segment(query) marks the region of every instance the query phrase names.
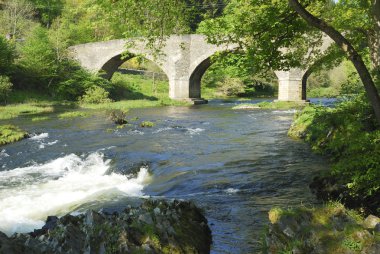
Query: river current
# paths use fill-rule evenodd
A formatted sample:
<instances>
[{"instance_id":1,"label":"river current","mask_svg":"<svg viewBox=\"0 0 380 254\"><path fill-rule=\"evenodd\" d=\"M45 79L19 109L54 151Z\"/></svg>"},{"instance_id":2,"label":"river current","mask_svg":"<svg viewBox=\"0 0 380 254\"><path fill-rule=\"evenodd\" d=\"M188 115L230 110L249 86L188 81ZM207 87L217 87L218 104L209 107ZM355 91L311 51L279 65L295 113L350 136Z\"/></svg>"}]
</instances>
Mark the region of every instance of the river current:
<instances>
[{"instance_id":1,"label":"river current","mask_svg":"<svg viewBox=\"0 0 380 254\"><path fill-rule=\"evenodd\" d=\"M314 175L328 168L326 159L313 154L305 143L287 138L287 131L294 117L295 110L233 110L234 103L225 103L221 101L213 101L207 105L184 107L168 107L137 109L128 111L129 125L119 130L107 118L105 112L90 111L94 115L88 118L60 119L56 117L46 121L33 122L28 118L9 121L36 135L32 137L0 148L0 230L10 235L15 232L28 232L43 225L47 215L61 215L71 212L75 214L89 208L100 209L121 210L129 203L139 202L141 198L159 198L192 200L204 210L213 234L212 253L257 253L260 249L260 238L268 219L267 212L272 206L288 207L313 204L317 202L307 186ZM156 125L151 128L143 128L138 125L143 121L152 121Z\"/></svg>"}]
</instances>

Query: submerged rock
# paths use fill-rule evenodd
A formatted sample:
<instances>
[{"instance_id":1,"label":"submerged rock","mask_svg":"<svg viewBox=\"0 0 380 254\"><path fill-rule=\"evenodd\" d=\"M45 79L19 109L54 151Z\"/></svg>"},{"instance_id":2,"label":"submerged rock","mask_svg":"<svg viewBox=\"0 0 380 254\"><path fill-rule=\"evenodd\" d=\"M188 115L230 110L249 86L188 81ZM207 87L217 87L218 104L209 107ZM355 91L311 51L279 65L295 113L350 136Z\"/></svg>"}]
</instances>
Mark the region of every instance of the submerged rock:
<instances>
[{"instance_id":1,"label":"submerged rock","mask_svg":"<svg viewBox=\"0 0 380 254\"><path fill-rule=\"evenodd\" d=\"M320 208L301 208L286 210L275 208L269 212L269 219L271 223L269 227L263 243L264 247L263 253L297 253L308 254L341 253L375 253L380 253L380 233L373 229L378 217L371 216L365 220L354 212L346 209L340 203L333 203ZM371 229L366 228L367 223L370 225Z\"/></svg>"},{"instance_id":2,"label":"submerged rock","mask_svg":"<svg viewBox=\"0 0 380 254\"><path fill-rule=\"evenodd\" d=\"M66 215L60 218L49 216L44 227L29 234L15 234L9 237L0 232L0 254L68 253L74 254L79 253L168 253L210 253L211 233L206 220L199 209L190 202L178 201L169 202L148 200L138 207L127 207L121 214L115 213L111 214L101 213L90 210L78 216Z\"/></svg>"}]
</instances>

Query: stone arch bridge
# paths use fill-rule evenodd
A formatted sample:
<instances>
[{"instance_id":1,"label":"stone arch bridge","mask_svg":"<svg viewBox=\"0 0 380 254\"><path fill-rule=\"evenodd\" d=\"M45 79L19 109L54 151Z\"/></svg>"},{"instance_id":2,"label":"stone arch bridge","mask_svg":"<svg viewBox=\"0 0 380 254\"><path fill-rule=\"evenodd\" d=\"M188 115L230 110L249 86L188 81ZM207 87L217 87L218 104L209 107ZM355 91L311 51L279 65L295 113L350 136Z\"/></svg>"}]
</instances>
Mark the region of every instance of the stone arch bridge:
<instances>
[{"instance_id":1,"label":"stone arch bridge","mask_svg":"<svg viewBox=\"0 0 380 254\"><path fill-rule=\"evenodd\" d=\"M173 99L184 100L201 98L201 80L203 75L210 66L211 62L210 58L217 52L226 51L232 51L237 48L235 45L221 45L219 46L207 43L206 36L193 34L191 35L173 35L168 38L158 57L154 57L151 49L146 48L144 41L137 39L132 39L133 46L126 48L127 40L115 40L83 44L70 47L72 57L78 61L82 67L96 73L103 70L106 78L110 79L114 73L122 63L128 60L129 57L122 59L122 54L127 51L130 58L137 55L141 55L157 64L167 76L169 81L169 97ZM286 71L275 71L279 84L278 100L283 101L301 101L306 99L306 87L302 85L302 80L307 70L293 69Z\"/></svg>"}]
</instances>

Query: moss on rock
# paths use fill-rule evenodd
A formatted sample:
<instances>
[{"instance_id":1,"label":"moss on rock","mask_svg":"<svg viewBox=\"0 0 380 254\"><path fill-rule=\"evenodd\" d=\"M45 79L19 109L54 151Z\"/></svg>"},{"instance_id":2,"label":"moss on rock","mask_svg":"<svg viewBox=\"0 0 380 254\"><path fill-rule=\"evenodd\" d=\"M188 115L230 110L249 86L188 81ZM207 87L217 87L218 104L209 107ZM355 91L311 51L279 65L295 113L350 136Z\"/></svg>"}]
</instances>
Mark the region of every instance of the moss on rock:
<instances>
[{"instance_id":1,"label":"moss on rock","mask_svg":"<svg viewBox=\"0 0 380 254\"><path fill-rule=\"evenodd\" d=\"M271 223L268 229L264 242L264 253L333 253L337 254L342 253L377 253L380 249L380 233L373 228L366 228L363 218L358 214L351 210L347 210L341 203L330 203L318 208L308 208L304 207L287 210L275 208L269 212L269 216Z\"/></svg>"}]
</instances>

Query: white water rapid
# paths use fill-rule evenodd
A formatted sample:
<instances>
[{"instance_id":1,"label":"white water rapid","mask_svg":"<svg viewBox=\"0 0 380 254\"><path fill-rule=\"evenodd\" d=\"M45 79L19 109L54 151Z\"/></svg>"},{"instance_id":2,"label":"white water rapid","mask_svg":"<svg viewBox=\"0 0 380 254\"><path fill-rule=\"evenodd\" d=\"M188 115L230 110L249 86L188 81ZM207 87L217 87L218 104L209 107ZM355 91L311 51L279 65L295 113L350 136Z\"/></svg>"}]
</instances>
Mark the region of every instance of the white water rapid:
<instances>
[{"instance_id":1,"label":"white water rapid","mask_svg":"<svg viewBox=\"0 0 380 254\"><path fill-rule=\"evenodd\" d=\"M81 204L100 199L104 196L143 196L143 188L149 181L150 177L147 168L142 167L139 172L135 177L113 173L107 174L110 168L110 160L106 160L101 153L92 153L86 157L82 157L72 154L53 160L44 164L38 164L26 167L0 172L0 231L9 235L15 232L29 232L42 227L47 216L50 215L62 215L72 211Z\"/></svg>"}]
</instances>

